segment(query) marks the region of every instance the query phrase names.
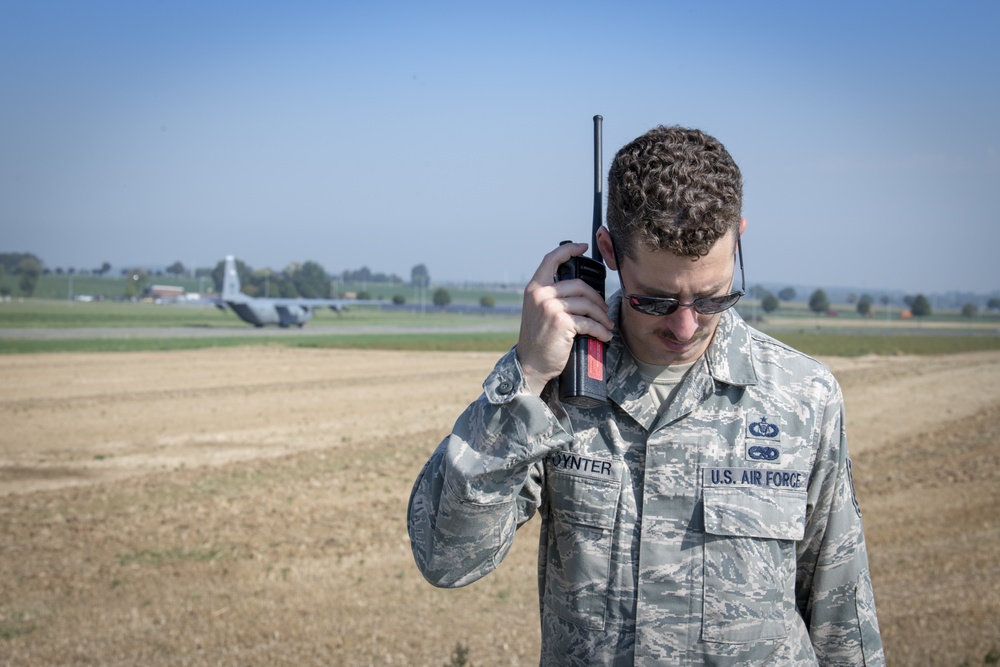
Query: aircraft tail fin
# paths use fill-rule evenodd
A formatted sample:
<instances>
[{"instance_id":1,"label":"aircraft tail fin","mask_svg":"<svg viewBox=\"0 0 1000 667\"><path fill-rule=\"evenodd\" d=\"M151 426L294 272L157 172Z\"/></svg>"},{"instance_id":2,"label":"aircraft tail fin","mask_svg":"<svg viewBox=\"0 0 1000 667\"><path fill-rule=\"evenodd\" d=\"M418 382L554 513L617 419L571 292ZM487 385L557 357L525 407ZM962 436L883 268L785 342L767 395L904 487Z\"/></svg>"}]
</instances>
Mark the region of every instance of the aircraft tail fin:
<instances>
[{"instance_id":1,"label":"aircraft tail fin","mask_svg":"<svg viewBox=\"0 0 1000 667\"><path fill-rule=\"evenodd\" d=\"M237 270L234 256L228 255L225 260L222 295L223 301L227 301L242 300L243 295L240 291L240 281Z\"/></svg>"}]
</instances>

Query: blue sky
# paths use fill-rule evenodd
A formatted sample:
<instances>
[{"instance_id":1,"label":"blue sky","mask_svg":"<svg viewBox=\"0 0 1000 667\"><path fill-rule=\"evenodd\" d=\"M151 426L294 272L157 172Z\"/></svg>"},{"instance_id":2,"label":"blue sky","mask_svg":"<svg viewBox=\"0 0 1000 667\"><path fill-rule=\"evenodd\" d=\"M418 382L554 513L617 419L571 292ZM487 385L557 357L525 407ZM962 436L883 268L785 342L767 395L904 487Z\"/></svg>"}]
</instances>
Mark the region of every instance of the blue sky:
<instances>
[{"instance_id":1,"label":"blue sky","mask_svg":"<svg viewBox=\"0 0 1000 667\"><path fill-rule=\"evenodd\" d=\"M744 170L747 229L744 241L748 282L916 291L1000 290L1000 216L995 202L1000 180L1000 2L795 3L669 2L342 3L0 1L0 252L35 252L50 268L170 264L210 266L232 253L256 269L312 259L332 272L363 267L408 278L413 265L425 263L433 280L527 280L547 251L564 239L588 240L592 205L592 115L604 116L604 171L619 146L659 123L700 127L722 140Z\"/></svg>"}]
</instances>

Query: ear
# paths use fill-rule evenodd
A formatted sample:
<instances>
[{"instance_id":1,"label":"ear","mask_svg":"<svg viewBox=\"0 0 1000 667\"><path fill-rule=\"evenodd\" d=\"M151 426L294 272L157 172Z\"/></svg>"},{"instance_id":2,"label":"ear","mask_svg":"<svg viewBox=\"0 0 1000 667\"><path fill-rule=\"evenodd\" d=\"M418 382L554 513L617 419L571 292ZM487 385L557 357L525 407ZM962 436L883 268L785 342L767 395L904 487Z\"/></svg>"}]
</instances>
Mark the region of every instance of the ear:
<instances>
[{"instance_id":1,"label":"ear","mask_svg":"<svg viewBox=\"0 0 1000 667\"><path fill-rule=\"evenodd\" d=\"M740 221L739 230L739 234L741 237L746 228L747 224L747 220L745 217L741 217Z\"/></svg>"},{"instance_id":2,"label":"ear","mask_svg":"<svg viewBox=\"0 0 1000 667\"><path fill-rule=\"evenodd\" d=\"M618 267L614 257L613 244L609 230L604 225L597 231L597 244L601 254L607 267L613 271L617 271Z\"/></svg>"}]
</instances>

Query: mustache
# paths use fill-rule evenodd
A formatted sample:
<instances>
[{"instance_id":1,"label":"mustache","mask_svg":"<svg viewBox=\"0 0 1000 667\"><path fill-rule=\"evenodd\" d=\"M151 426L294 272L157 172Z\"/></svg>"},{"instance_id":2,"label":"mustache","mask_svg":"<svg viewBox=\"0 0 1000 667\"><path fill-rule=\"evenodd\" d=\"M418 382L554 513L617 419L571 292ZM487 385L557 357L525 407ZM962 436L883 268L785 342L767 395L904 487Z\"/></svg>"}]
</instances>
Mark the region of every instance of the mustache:
<instances>
[{"instance_id":1,"label":"mustache","mask_svg":"<svg viewBox=\"0 0 1000 667\"><path fill-rule=\"evenodd\" d=\"M703 340L708 336L708 332L700 329L695 335L688 339L682 341L675 336L671 330L665 328L653 331L656 335L671 342L679 344L689 344Z\"/></svg>"}]
</instances>

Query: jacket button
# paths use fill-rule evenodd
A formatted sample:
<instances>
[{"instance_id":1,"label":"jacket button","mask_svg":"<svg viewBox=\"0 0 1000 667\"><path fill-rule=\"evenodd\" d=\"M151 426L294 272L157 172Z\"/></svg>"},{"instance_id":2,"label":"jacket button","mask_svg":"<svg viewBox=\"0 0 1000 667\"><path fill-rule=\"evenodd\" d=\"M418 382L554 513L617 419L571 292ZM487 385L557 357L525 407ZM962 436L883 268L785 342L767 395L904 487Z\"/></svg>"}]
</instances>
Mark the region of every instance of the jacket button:
<instances>
[{"instance_id":1,"label":"jacket button","mask_svg":"<svg viewBox=\"0 0 1000 667\"><path fill-rule=\"evenodd\" d=\"M510 381L504 380L497 385L497 392L501 394L510 394L513 390L513 385Z\"/></svg>"}]
</instances>

